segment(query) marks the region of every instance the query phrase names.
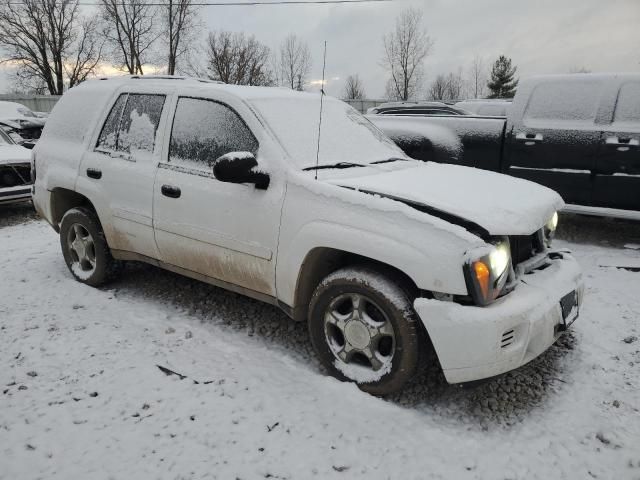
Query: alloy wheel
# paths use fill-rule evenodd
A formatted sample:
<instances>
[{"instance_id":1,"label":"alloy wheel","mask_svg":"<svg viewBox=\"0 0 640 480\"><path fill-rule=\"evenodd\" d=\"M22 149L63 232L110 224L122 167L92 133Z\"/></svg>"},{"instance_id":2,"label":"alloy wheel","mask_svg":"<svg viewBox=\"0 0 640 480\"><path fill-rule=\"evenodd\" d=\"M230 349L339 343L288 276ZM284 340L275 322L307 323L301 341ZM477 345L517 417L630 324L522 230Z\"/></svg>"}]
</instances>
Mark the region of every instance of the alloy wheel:
<instances>
[{"instance_id":1,"label":"alloy wheel","mask_svg":"<svg viewBox=\"0 0 640 480\"><path fill-rule=\"evenodd\" d=\"M336 360L345 365L359 365L370 369L375 372L389 366L392 360L395 349L395 335L393 327L388 317L384 312L373 300L366 296L358 293L346 293L335 298L329 305L324 316L324 328L327 342Z\"/></svg>"}]
</instances>

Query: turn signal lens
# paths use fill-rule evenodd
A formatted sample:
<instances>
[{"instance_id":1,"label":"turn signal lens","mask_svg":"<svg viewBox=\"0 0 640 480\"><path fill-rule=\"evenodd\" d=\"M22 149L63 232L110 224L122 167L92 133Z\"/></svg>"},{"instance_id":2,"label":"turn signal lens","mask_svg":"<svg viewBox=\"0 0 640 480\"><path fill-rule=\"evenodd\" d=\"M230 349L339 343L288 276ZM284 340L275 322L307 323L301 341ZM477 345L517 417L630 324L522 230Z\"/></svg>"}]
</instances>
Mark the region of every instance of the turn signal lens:
<instances>
[{"instance_id":1,"label":"turn signal lens","mask_svg":"<svg viewBox=\"0 0 640 480\"><path fill-rule=\"evenodd\" d=\"M491 240L488 253L487 247L483 247L476 255L470 254L471 257L463 268L464 273L469 293L476 304L483 306L488 305L499 297L508 281L511 262L511 257L509 240L504 237L499 237Z\"/></svg>"},{"instance_id":2,"label":"turn signal lens","mask_svg":"<svg viewBox=\"0 0 640 480\"><path fill-rule=\"evenodd\" d=\"M480 261L473 262L473 268L477 283L485 300L487 300L489 296L490 282L490 276L491 276L489 267L484 263Z\"/></svg>"}]
</instances>

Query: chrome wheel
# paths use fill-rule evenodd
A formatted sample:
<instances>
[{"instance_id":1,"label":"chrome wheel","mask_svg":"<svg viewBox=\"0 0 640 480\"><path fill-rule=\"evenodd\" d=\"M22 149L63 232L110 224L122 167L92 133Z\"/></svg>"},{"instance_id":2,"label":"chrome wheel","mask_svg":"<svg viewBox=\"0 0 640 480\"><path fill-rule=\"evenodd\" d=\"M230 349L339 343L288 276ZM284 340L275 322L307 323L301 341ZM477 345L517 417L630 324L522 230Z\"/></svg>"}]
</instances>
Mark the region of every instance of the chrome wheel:
<instances>
[{"instance_id":1,"label":"chrome wheel","mask_svg":"<svg viewBox=\"0 0 640 480\"><path fill-rule=\"evenodd\" d=\"M90 275L95 271L96 265L96 256L94 239L86 228L82 225L78 223L74 223L69 230L67 236L67 246L72 260L71 268L86 275Z\"/></svg>"},{"instance_id":2,"label":"chrome wheel","mask_svg":"<svg viewBox=\"0 0 640 480\"><path fill-rule=\"evenodd\" d=\"M350 293L337 296L329 305L324 316L324 329L327 343L337 362L347 365L359 365L377 372L391 364L395 350L395 336L393 327L388 317L380 307L368 297L358 293Z\"/></svg>"}]
</instances>

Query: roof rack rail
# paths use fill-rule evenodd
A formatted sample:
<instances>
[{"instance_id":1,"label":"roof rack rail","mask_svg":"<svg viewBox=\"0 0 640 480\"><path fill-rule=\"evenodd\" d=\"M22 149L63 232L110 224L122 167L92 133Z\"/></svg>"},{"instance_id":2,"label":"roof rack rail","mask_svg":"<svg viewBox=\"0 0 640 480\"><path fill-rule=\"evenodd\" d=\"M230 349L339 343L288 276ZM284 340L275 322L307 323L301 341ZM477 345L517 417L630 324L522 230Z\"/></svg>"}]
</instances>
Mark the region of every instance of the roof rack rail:
<instances>
[{"instance_id":1,"label":"roof rack rail","mask_svg":"<svg viewBox=\"0 0 640 480\"><path fill-rule=\"evenodd\" d=\"M137 80L191 80L196 81L202 83L221 84L225 83L220 81L200 78L195 77L172 75L130 75L126 76L122 74L121 76L103 77L99 77L99 80L121 79L125 78Z\"/></svg>"}]
</instances>

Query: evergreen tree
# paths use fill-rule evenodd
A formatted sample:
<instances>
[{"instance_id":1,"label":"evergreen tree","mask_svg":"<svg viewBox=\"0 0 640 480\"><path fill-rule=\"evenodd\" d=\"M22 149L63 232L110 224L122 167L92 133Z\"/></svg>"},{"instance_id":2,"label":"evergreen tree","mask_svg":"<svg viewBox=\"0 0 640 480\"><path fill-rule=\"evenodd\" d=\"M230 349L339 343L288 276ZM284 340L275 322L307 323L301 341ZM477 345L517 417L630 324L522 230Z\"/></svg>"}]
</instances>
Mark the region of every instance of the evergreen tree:
<instances>
[{"instance_id":1,"label":"evergreen tree","mask_svg":"<svg viewBox=\"0 0 640 480\"><path fill-rule=\"evenodd\" d=\"M493 65L490 80L487 85L490 90L489 98L512 98L514 97L519 80L515 78L517 67L513 66L511 59L501 55Z\"/></svg>"}]
</instances>

